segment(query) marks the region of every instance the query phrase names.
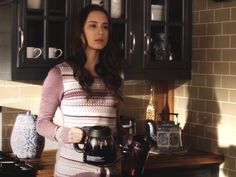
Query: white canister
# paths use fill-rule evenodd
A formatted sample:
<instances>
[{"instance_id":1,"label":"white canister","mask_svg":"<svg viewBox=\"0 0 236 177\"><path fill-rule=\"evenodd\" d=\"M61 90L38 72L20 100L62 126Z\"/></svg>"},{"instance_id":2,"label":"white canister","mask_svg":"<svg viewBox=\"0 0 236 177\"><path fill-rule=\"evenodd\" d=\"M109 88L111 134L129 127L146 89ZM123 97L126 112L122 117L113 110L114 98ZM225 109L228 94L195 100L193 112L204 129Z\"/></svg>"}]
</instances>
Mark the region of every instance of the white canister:
<instances>
[{"instance_id":1,"label":"white canister","mask_svg":"<svg viewBox=\"0 0 236 177\"><path fill-rule=\"evenodd\" d=\"M30 9L42 9L43 7L43 0L27 0L27 7Z\"/></svg>"},{"instance_id":2,"label":"white canister","mask_svg":"<svg viewBox=\"0 0 236 177\"><path fill-rule=\"evenodd\" d=\"M160 21L164 20L164 6L162 5L151 5L151 20L156 21Z\"/></svg>"},{"instance_id":3,"label":"white canister","mask_svg":"<svg viewBox=\"0 0 236 177\"><path fill-rule=\"evenodd\" d=\"M111 0L111 17L114 18L121 18L123 13L123 0Z\"/></svg>"},{"instance_id":4,"label":"white canister","mask_svg":"<svg viewBox=\"0 0 236 177\"><path fill-rule=\"evenodd\" d=\"M18 158L35 158L40 157L45 145L45 138L39 135L36 130L36 116L32 115L29 110L26 114L19 114L16 118L16 120L14 124L11 136L10 144L13 152Z\"/></svg>"}]
</instances>

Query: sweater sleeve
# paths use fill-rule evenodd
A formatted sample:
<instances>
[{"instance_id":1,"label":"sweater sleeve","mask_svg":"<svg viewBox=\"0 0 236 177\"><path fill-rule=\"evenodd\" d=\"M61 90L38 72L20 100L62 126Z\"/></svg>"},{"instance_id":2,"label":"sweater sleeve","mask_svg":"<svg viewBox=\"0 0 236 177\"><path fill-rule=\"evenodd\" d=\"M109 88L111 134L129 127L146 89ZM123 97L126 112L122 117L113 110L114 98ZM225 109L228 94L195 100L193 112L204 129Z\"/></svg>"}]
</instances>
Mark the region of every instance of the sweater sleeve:
<instances>
[{"instance_id":1,"label":"sweater sleeve","mask_svg":"<svg viewBox=\"0 0 236 177\"><path fill-rule=\"evenodd\" d=\"M51 140L66 143L68 143L68 134L69 128L61 127L57 125L53 122L53 118L58 107L60 106L62 97L63 97L63 87L62 76L59 69L60 68L54 67L49 72L43 84L39 112L36 125L37 132L41 135Z\"/></svg>"}]
</instances>

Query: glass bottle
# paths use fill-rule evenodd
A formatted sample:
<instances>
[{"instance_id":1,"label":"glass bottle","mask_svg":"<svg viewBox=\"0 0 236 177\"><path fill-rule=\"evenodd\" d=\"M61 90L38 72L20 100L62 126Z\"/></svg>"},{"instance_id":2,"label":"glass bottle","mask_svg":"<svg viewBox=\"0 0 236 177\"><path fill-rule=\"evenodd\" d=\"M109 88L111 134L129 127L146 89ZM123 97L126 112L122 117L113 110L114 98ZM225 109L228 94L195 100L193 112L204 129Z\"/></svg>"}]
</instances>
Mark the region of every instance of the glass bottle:
<instances>
[{"instance_id":1,"label":"glass bottle","mask_svg":"<svg viewBox=\"0 0 236 177\"><path fill-rule=\"evenodd\" d=\"M150 93L150 97L149 102L146 109L146 120L151 120L155 121L156 113L156 107L154 98L155 94L154 88L155 87L151 86Z\"/></svg>"}]
</instances>

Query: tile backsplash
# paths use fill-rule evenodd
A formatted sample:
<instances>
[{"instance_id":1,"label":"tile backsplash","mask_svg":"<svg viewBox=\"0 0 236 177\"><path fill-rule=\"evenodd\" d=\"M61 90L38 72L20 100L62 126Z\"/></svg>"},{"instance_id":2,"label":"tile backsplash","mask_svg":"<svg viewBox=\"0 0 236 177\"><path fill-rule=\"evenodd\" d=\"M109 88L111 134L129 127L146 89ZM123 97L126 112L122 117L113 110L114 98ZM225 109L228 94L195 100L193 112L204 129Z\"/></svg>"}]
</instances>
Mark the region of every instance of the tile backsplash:
<instances>
[{"instance_id":1,"label":"tile backsplash","mask_svg":"<svg viewBox=\"0 0 236 177\"><path fill-rule=\"evenodd\" d=\"M16 109L5 107L1 107L0 110L1 111L0 114L0 149L1 151L10 152L11 150L10 143L10 139L13 126L16 118L18 114L25 113L25 111L23 110Z\"/></svg>"}]
</instances>

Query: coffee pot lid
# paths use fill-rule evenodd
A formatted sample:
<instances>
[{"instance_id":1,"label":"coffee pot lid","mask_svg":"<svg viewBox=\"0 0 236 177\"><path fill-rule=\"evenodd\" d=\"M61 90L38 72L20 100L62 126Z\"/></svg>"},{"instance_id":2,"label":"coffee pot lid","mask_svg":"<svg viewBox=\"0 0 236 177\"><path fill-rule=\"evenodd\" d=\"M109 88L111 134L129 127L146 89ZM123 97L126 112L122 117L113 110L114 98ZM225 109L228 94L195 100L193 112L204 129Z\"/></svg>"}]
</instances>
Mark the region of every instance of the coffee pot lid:
<instances>
[{"instance_id":1,"label":"coffee pot lid","mask_svg":"<svg viewBox=\"0 0 236 177\"><path fill-rule=\"evenodd\" d=\"M111 129L107 126L95 126L91 127L88 131L88 136L92 137L99 138L107 137L111 135Z\"/></svg>"}]
</instances>

